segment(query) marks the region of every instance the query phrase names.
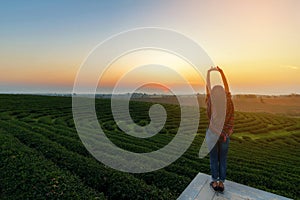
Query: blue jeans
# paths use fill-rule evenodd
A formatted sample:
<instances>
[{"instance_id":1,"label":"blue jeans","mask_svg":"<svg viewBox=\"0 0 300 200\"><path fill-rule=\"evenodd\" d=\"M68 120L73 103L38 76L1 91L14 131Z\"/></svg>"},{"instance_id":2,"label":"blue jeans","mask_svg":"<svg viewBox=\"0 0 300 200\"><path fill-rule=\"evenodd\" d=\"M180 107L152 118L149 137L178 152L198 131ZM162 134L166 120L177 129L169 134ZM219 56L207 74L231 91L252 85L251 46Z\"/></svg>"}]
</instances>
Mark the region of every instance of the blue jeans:
<instances>
[{"instance_id":1,"label":"blue jeans","mask_svg":"<svg viewBox=\"0 0 300 200\"><path fill-rule=\"evenodd\" d=\"M218 138L220 139L215 140L216 142L215 144L212 148L210 152L210 167L213 181L218 181L225 182L227 165L227 157L230 139L231 138L227 137L225 143L223 137ZM208 128L206 135L207 138L209 135L214 134Z\"/></svg>"}]
</instances>

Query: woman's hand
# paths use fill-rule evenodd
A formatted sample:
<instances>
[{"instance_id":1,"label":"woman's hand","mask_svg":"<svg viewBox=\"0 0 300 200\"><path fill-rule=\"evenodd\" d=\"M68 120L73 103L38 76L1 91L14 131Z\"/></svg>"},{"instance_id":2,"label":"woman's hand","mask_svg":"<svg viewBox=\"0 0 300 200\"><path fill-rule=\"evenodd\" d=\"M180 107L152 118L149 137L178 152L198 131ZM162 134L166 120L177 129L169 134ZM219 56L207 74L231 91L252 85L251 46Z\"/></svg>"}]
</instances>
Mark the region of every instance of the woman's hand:
<instances>
[{"instance_id":1,"label":"woman's hand","mask_svg":"<svg viewBox=\"0 0 300 200\"><path fill-rule=\"evenodd\" d=\"M217 71L220 71L218 72L223 73L223 71L220 67L219 69L219 66L216 67Z\"/></svg>"},{"instance_id":2,"label":"woman's hand","mask_svg":"<svg viewBox=\"0 0 300 200\"><path fill-rule=\"evenodd\" d=\"M219 67L211 67L208 71L208 72L215 71L219 71L218 68Z\"/></svg>"}]
</instances>

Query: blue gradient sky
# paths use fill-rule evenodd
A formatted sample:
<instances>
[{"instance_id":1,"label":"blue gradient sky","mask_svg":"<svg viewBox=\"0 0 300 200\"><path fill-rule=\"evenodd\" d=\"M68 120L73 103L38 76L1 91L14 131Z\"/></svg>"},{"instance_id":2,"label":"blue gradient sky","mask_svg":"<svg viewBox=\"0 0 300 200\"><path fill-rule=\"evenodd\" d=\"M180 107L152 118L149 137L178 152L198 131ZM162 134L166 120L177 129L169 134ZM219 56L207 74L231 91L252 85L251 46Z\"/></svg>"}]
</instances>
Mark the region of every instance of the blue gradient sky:
<instances>
[{"instance_id":1,"label":"blue gradient sky","mask_svg":"<svg viewBox=\"0 0 300 200\"><path fill-rule=\"evenodd\" d=\"M114 1L9 1L1 3L0 12L0 92L70 92L77 71L81 63L91 49L100 42L112 35L122 31L138 27L153 26L173 29L185 34L199 43L207 52L214 62L223 68L230 80L231 87L234 93L286 94L293 93L299 93L300 61L300 13L300 1L295 0L243 1L232 0L220 1L191 1L169 0L162 1L156 0L150 1L132 0Z\"/></svg>"}]
</instances>

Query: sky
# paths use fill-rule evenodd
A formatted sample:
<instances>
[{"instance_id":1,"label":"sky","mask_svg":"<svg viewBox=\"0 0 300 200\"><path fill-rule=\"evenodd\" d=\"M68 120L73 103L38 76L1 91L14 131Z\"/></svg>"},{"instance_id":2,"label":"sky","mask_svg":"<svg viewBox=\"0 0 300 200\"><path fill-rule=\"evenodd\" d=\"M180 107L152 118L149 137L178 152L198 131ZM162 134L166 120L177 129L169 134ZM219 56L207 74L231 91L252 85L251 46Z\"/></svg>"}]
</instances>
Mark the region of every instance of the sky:
<instances>
[{"instance_id":1,"label":"sky","mask_svg":"<svg viewBox=\"0 0 300 200\"><path fill-rule=\"evenodd\" d=\"M78 70L93 48L101 42L115 34L128 30L140 27L157 27L174 30L183 34L195 41L203 48L216 65L220 66L224 71L228 79L232 93L271 94L283 94L300 93L300 0L247 0L243 1L235 0L213 1L195 0L186 1L176 0L163 0L143 1L139 0L83 1L55 1L9 1L1 2L0 17L0 93L21 93L54 92L59 93L72 92L74 81ZM177 68L198 93L204 92L204 80L205 74L197 74L189 65L175 56L164 52L142 51L126 55L112 65L110 70L106 71L99 83L99 90L113 87L127 70L133 66L151 64L159 64L168 65ZM163 79L163 84L178 88L182 83L168 72L154 67L150 74L147 70L137 70L128 80L123 82L124 92L131 83L148 80L150 76ZM215 78L217 84L219 78L214 74Z\"/></svg>"}]
</instances>

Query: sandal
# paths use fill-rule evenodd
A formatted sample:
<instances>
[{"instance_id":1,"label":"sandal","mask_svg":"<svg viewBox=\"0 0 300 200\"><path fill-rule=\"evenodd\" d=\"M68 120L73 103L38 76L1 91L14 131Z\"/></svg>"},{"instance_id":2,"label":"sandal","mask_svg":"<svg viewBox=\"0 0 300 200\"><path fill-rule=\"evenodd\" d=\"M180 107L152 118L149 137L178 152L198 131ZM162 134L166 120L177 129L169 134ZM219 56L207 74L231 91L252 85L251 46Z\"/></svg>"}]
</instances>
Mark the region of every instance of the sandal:
<instances>
[{"instance_id":1,"label":"sandal","mask_svg":"<svg viewBox=\"0 0 300 200\"><path fill-rule=\"evenodd\" d=\"M218 191L219 188L217 182L216 181L212 181L210 184L210 185L213 189L214 191Z\"/></svg>"}]
</instances>

